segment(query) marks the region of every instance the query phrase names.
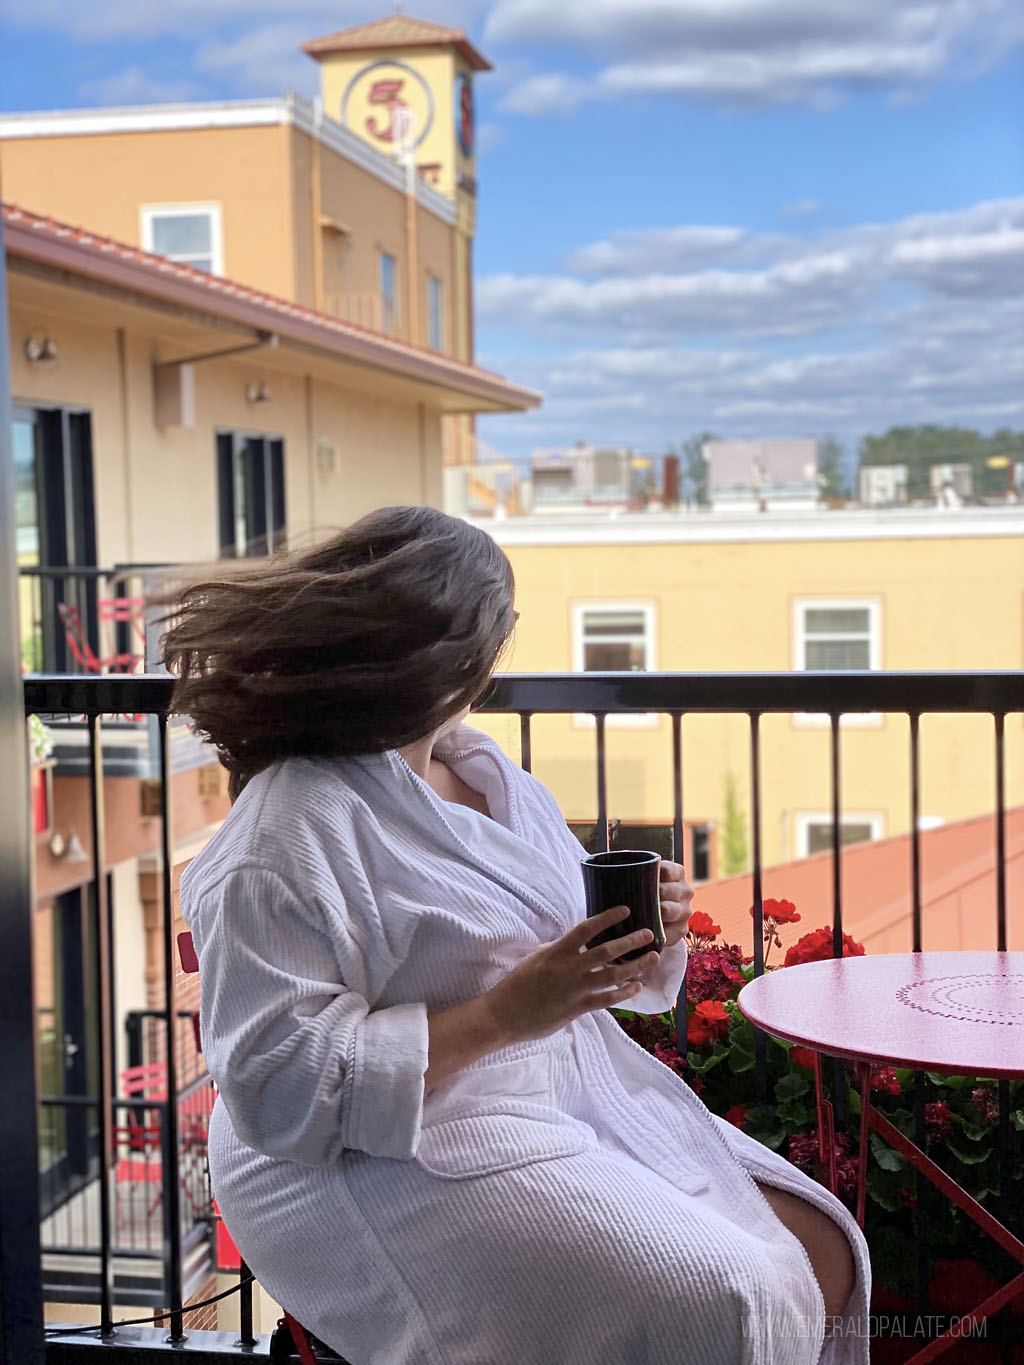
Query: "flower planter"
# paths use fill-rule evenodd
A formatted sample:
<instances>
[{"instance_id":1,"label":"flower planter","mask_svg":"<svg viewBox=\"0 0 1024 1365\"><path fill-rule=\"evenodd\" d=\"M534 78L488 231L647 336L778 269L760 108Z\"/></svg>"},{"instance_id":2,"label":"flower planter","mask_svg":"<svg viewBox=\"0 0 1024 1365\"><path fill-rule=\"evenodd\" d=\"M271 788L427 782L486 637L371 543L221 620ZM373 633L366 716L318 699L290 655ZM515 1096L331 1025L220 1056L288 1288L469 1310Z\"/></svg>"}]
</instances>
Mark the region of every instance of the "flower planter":
<instances>
[{"instance_id":1,"label":"flower planter","mask_svg":"<svg viewBox=\"0 0 1024 1365\"><path fill-rule=\"evenodd\" d=\"M32 766L31 775L32 826L35 836L47 835L52 827L53 808L52 791L52 771L54 766L52 762Z\"/></svg>"}]
</instances>

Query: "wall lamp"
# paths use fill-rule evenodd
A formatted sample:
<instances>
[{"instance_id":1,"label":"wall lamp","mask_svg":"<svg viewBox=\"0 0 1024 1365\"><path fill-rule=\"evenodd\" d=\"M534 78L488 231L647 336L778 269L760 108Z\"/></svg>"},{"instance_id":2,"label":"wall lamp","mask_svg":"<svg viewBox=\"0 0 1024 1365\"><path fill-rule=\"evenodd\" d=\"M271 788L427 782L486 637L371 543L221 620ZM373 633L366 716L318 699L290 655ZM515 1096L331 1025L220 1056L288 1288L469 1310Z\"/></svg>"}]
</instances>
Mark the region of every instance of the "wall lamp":
<instances>
[{"instance_id":1,"label":"wall lamp","mask_svg":"<svg viewBox=\"0 0 1024 1365\"><path fill-rule=\"evenodd\" d=\"M245 395L246 399L250 404L263 403L271 401L271 393L265 381L261 380L247 384L245 390Z\"/></svg>"},{"instance_id":2,"label":"wall lamp","mask_svg":"<svg viewBox=\"0 0 1024 1365\"><path fill-rule=\"evenodd\" d=\"M24 352L27 359L30 363L36 363L53 362L59 360L59 353L56 343L49 335L31 334L24 342Z\"/></svg>"}]
</instances>

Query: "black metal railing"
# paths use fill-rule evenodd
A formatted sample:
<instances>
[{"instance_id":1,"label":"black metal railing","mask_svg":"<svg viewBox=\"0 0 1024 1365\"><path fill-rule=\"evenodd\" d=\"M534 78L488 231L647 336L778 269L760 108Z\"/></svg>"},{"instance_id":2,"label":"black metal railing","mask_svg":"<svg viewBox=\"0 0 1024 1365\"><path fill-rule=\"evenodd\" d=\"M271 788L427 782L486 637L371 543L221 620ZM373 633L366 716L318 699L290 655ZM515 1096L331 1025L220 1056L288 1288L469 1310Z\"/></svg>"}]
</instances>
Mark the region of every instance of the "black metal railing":
<instances>
[{"instance_id":1,"label":"black metal railing","mask_svg":"<svg viewBox=\"0 0 1024 1365\"><path fill-rule=\"evenodd\" d=\"M29 565L19 567L19 606L22 661L28 671L44 673L135 673L155 670L159 636L158 618L164 610L152 602L163 591L169 565L126 563L110 567Z\"/></svg>"},{"instance_id":2,"label":"black metal railing","mask_svg":"<svg viewBox=\"0 0 1024 1365\"><path fill-rule=\"evenodd\" d=\"M1006 716L1024 710L1024 672L876 673L500 675L479 709L518 716L523 766L529 771L533 761L533 718L548 715L589 713L594 719L594 803L599 847L609 847L606 718L621 712L670 716L674 848L681 850L684 827L684 740L690 716L729 713L748 718L755 969L763 972L761 721L772 713L809 713L827 716L832 817L832 917L834 950L842 948L841 803L842 714L894 712L909 717L910 834L914 948L922 946L922 911L920 842L920 718L931 713L990 715L996 774L992 792L997 866L994 914L997 948L1005 950L1007 938L1006 840ZM165 676L35 676L24 679L25 714L86 716L88 725L93 847L97 852L91 885L100 927L95 946L99 1048L97 1095L112 1095L109 920L103 850L101 717L129 713L154 715L160 741L161 855L164 1020L177 1018L171 884L174 845L170 814L169 706L173 681ZM101 1104L92 1096L97 1122L96 1302L99 1306L99 1329L90 1340L65 1336L49 1344L48 1359L73 1362L83 1350L113 1342L116 1255L114 1133L116 1104ZM242 1337L229 1348L216 1334L185 1331L184 1283L188 1233L180 1217L168 1217L161 1226L169 1327L161 1333L172 1350L188 1343L190 1357L201 1362L264 1348L251 1333L251 1286L242 1285ZM161 1150L166 1167L164 1189L180 1188L185 1103L192 1091L182 1084L177 1047L166 1045L166 1102L160 1116ZM1002 1086L1000 1123L1008 1133L1007 1088ZM38 1142L33 1120L25 1115L25 1141ZM155 1338L146 1340L146 1351L160 1347Z\"/></svg>"}]
</instances>

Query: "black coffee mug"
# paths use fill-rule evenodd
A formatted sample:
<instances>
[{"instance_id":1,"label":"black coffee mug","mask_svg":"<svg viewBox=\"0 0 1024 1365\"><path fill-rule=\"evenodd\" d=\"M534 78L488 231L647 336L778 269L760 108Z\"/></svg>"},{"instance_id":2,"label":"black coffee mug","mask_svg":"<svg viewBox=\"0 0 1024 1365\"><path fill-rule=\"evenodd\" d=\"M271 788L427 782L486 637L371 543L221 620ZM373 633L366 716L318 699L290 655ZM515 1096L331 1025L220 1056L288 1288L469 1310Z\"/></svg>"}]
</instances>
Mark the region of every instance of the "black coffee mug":
<instances>
[{"instance_id":1,"label":"black coffee mug","mask_svg":"<svg viewBox=\"0 0 1024 1365\"><path fill-rule=\"evenodd\" d=\"M629 960L663 948L666 940L660 909L659 875L661 859L657 853L643 850L617 850L589 855L581 863L584 882L588 918L614 906L627 905L630 911L629 918L615 925L590 941L590 946L617 939L644 928L650 929L654 935L653 941L622 956L619 961Z\"/></svg>"}]
</instances>

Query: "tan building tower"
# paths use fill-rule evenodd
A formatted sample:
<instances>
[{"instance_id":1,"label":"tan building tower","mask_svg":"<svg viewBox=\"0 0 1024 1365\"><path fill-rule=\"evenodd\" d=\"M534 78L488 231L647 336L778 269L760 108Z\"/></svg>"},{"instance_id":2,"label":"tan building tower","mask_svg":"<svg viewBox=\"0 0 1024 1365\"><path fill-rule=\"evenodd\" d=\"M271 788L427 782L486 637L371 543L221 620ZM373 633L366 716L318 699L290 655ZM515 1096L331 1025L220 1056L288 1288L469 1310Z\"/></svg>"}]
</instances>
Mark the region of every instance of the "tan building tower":
<instances>
[{"instance_id":1,"label":"tan building tower","mask_svg":"<svg viewBox=\"0 0 1024 1365\"><path fill-rule=\"evenodd\" d=\"M426 332L429 344L469 363L473 360L472 248L476 222L475 119L473 79L476 72L492 70L490 63L473 47L463 31L397 13L386 18L333 33L304 44L302 49L321 64L323 113L380 152L405 162L409 182L405 262L395 287L403 302L411 336ZM454 203L456 210L451 277L456 294L449 309L437 295L439 280L426 281L426 319L417 316L424 293L415 276L420 251L416 239L415 184L417 177ZM474 458L473 421L467 416L449 432L445 459L450 463L471 463ZM454 334L450 339L438 334L446 316L453 322Z\"/></svg>"}]
</instances>

